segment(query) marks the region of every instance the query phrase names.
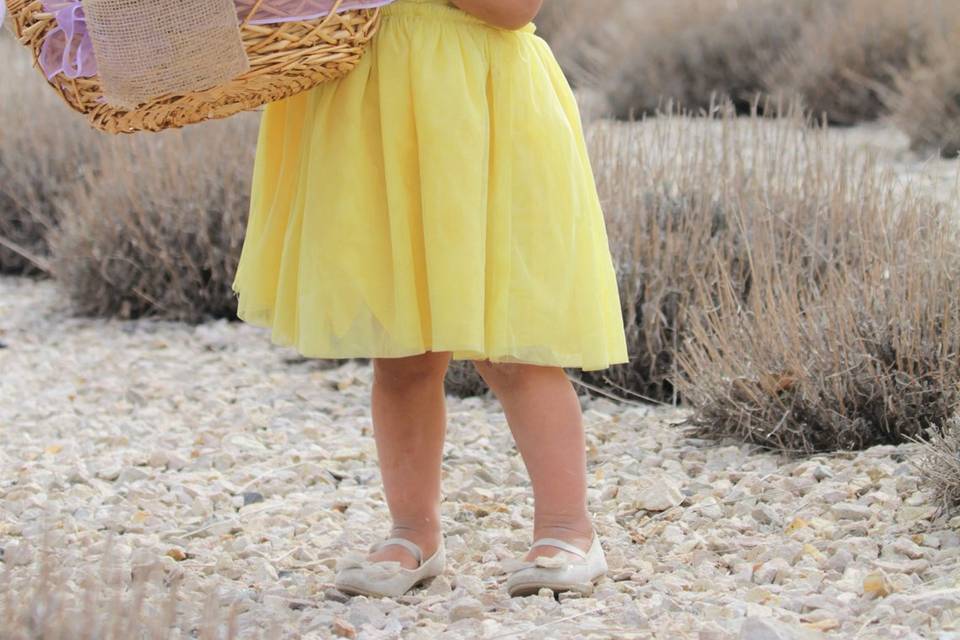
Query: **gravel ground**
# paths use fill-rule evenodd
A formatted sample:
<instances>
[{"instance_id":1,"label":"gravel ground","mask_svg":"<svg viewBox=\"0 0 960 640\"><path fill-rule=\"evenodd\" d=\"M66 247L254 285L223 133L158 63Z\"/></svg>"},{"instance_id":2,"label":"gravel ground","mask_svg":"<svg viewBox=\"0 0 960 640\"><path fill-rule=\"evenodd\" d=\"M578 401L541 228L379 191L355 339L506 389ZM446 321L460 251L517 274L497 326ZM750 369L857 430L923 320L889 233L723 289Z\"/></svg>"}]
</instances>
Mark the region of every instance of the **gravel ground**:
<instances>
[{"instance_id":1,"label":"gravel ground","mask_svg":"<svg viewBox=\"0 0 960 640\"><path fill-rule=\"evenodd\" d=\"M169 582L179 577L177 626L190 638L202 616L222 616L233 603L240 637L473 638L694 638L700 640L806 638L960 638L960 522L937 518L910 462L913 446L875 448L865 452L793 460L742 446L720 446L684 437L682 411L584 400L589 428L590 500L612 571L592 593L509 599L499 561L522 554L529 542L532 510L528 483L498 406L491 399L450 400L443 513L451 564L428 588L397 600L346 599L331 587L335 558L379 539L387 530L368 413L370 367L354 364L332 369L270 344L265 331L246 325L217 322L196 327L156 321L123 322L70 318L53 283L0 277L0 547L6 576L0 577L0 608L7 599L7 625L0 614L0 637L13 637L10 607L50 620L52 611L30 606L46 539L64 602L83 600L85 576L93 576L104 593L148 575L144 621L157 623ZM102 615L84 623L88 630L134 609L104 605Z\"/></svg>"}]
</instances>

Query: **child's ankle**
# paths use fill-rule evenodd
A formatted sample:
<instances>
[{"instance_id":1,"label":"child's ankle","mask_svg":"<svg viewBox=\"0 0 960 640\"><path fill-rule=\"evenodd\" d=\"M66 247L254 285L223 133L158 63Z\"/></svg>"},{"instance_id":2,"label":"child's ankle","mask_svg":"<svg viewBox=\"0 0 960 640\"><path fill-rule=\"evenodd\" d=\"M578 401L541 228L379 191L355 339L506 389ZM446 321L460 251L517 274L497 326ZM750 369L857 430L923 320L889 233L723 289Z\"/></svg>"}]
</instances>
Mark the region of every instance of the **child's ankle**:
<instances>
[{"instance_id":1,"label":"child's ankle","mask_svg":"<svg viewBox=\"0 0 960 640\"><path fill-rule=\"evenodd\" d=\"M594 529L592 521L588 515L578 517L561 519L556 518L536 520L534 527L534 539L547 538L556 538L564 540L592 540Z\"/></svg>"},{"instance_id":2,"label":"child's ankle","mask_svg":"<svg viewBox=\"0 0 960 640\"><path fill-rule=\"evenodd\" d=\"M416 527L407 525L395 523L391 529L390 533L390 537L397 537L409 540L420 546L427 556L439 545L441 534L440 525L439 521L433 522L428 521L417 523Z\"/></svg>"}]
</instances>

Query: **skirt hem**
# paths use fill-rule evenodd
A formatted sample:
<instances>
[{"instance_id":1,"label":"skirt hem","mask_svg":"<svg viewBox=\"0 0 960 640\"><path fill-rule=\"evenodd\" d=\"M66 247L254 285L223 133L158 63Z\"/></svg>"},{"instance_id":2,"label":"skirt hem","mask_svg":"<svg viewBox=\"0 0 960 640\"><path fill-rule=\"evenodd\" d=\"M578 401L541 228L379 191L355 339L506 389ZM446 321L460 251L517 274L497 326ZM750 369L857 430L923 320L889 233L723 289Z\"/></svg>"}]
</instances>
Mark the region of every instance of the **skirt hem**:
<instances>
[{"instance_id":1,"label":"skirt hem","mask_svg":"<svg viewBox=\"0 0 960 640\"><path fill-rule=\"evenodd\" d=\"M270 340L273 345L293 349L303 358L330 360L342 360L380 358L389 359L418 356L430 352L450 352L452 361L488 361L498 364L524 364L536 366L576 369L586 372L603 371L613 366L629 363L629 357L613 358L604 364L585 365L582 358L577 357L548 359L522 358L507 352L499 354L488 354L483 351L467 346L446 345L425 347L383 355L367 352L322 352L306 349L297 341L276 332L271 322L251 318L238 308L237 317L246 324L270 331Z\"/></svg>"}]
</instances>

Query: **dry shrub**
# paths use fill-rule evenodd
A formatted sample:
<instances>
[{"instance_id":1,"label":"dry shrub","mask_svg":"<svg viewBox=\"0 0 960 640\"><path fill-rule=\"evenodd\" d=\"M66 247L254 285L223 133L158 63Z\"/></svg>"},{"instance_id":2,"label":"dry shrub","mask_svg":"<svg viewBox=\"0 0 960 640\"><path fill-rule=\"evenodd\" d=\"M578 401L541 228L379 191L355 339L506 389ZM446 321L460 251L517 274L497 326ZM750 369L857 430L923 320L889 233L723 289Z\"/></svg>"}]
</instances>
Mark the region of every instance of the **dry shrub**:
<instances>
[{"instance_id":1,"label":"dry shrub","mask_svg":"<svg viewBox=\"0 0 960 640\"><path fill-rule=\"evenodd\" d=\"M101 558L78 567L61 566L46 542L38 562L26 567L12 568L6 565L0 577L5 590L0 595L0 640L74 640L78 638L95 638L99 640L129 640L133 638L152 638L190 637L207 640L239 638L241 627L249 627L243 637L279 638L276 620L268 634L249 634L258 625L235 607L222 604L214 588L210 588L202 601L190 600L192 594L180 594L181 576L159 562L143 565L132 565L111 559L112 536Z\"/></svg>"},{"instance_id":2,"label":"dry shrub","mask_svg":"<svg viewBox=\"0 0 960 640\"><path fill-rule=\"evenodd\" d=\"M655 113L666 104L679 104L693 111L707 109L714 96L730 97L742 113L750 110L758 96L777 95L789 101L800 96L812 113L837 125L872 120L886 113L883 94L893 86L896 76L912 64L927 59L930 40L958 21L958 6L946 0L930 0L919 11L914 0L738 0L729 3L712 0L644 0L636 2L557 0L546 5L540 21L569 77L579 86L596 89L608 97L610 111L620 119Z\"/></svg>"},{"instance_id":3,"label":"dry shrub","mask_svg":"<svg viewBox=\"0 0 960 640\"><path fill-rule=\"evenodd\" d=\"M753 206L757 215L764 215L764 203L756 198L768 177L773 179L772 190L787 190L794 173L809 153L808 133L800 120L735 119L729 105L713 118L695 119L669 114L638 124L602 122L588 128L588 140L597 184L607 219L607 229L618 278L631 363L600 372L583 374L585 380L623 394L667 402L679 401L674 381L680 376L675 356L688 335L689 312L714 260L719 255L735 268L744 269L746 253L744 231L735 225L737 207Z\"/></svg>"},{"instance_id":4,"label":"dry shrub","mask_svg":"<svg viewBox=\"0 0 960 640\"><path fill-rule=\"evenodd\" d=\"M255 142L256 116L250 114L181 131L113 139L90 129L82 118L65 107L31 67L28 52L6 35L0 37L0 55L5 60L0 85L0 117L7 125L0 129L0 272L33 274L49 271L61 282L79 313L127 318L149 315L188 321L235 316L235 301L230 286L243 239Z\"/></svg>"},{"instance_id":5,"label":"dry shrub","mask_svg":"<svg viewBox=\"0 0 960 640\"><path fill-rule=\"evenodd\" d=\"M94 132L51 91L31 65L30 52L17 44L9 33L0 28L0 118L0 130L0 273L31 275L43 275L48 252L47 233L58 225L60 200L74 189L84 170L96 164L99 147Z\"/></svg>"},{"instance_id":6,"label":"dry shrub","mask_svg":"<svg viewBox=\"0 0 960 640\"><path fill-rule=\"evenodd\" d=\"M926 483L933 491L943 513L954 513L960 506L960 418L953 417L941 428L933 428L928 431L929 439L923 445L918 465L920 473Z\"/></svg>"},{"instance_id":7,"label":"dry shrub","mask_svg":"<svg viewBox=\"0 0 960 640\"><path fill-rule=\"evenodd\" d=\"M538 34L547 40L571 82L576 86L598 87L600 78L608 78L611 55L626 43L616 39L622 36L617 29L623 26L636 24L637 13L634 4L617 0L547 0L536 20Z\"/></svg>"},{"instance_id":8,"label":"dry shrub","mask_svg":"<svg viewBox=\"0 0 960 640\"><path fill-rule=\"evenodd\" d=\"M103 151L97 173L90 172L64 203L62 224L51 236L53 271L72 300L78 314L132 318L147 315L192 322L212 317L235 317L236 306L231 286L242 244L248 204L256 131L256 116L249 114L180 131L115 139Z\"/></svg>"},{"instance_id":9,"label":"dry shrub","mask_svg":"<svg viewBox=\"0 0 960 640\"><path fill-rule=\"evenodd\" d=\"M731 270L724 256L717 256L698 298L699 312L679 361L685 375L679 378L685 399L696 409L695 423L702 437L729 437L767 447L803 453L859 449L879 444L898 444L921 436L930 425L942 424L956 413L960 380L960 240L955 222L931 200L898 187L896 178L869 163L853 171L829 169L817 161L799 173L796 187L781 193L772 175L753 185L752 206L735 208L735 223L749 236L749 286L745 287L741 270Z\"/></svg>"},{"instance_id":10,"label":"dry shrub","mask_svg":"<svg viewBox=\"0 0 960 640\"><path fill-rule=\"evenodd\" d=\"M956 44L960 38L960 21L954 25L952 35L934 38L930 46L931 50L927 61L915 61L907 71L897 75L893 91L887 94L886 101L892 113L892 120L910 137L912 149L919 152L939 152L943 157L954 158L960 155L960 58L956 51Z\"/></svg>"},{"instance_id":11,"label":"dry shrub","mask_svg":"<svg viewBox=\"0 0 960 640\"><path fill-rule=\"evenodd\" d=\"M481 396L487 393L488 388L485 382L477 372L471 361L453 361L448 368L445 379L445 390L447 394L462 398Z\"/></svg>"},{"instance_id":12,"label":"dry shrub","mask_svg":"<svg viewBox=\"0 0 960 640\"><path fill-rule=\"evenodd\" d=\"M820 0L816 18L807 22L800 38L787 49L781 61L767 73L766 86L771 92L802 98L807 108L818 118L824 117L832 124L848 125L876 119L885 112L883 93L893 85L896 75L910 65L913 60L924 58L930 37L938 28L944 14L940 9L946 5L934 0L919 11L915 0Z\"/></svg>"},{"instance_id":13,"label":"dry shrub","mask_svg":"<svg viewBox=\"0 0 960 640\"><path fill-rule=\"evenodd\" d=\"M822 0L744 0L734 3L711 0L649 0L627 3L609 28L600 53L593 53L591 72L598 77L597 81L609 96L613 114L622 118L654 113L666 102L678 103L694 111L708 108L715 96L730 97L743 112L764 92L766 75L781 53L799 38L804 24Z\"/></svg>"},{"instance_id":14,"label":"dry shrub","mask_svg":"<svg viewBox=\"0 0 960 640\"><path fill-rule=\"evenodd\" d=\"M699 318L722 302L735 307L763 295L765 263L757 259L758 244L768 246L768 263L788 264L798 276L797 289L819 291L820 284L875 264L887 243L913 242L898 246L944 266L929 285L948 287L950 232L936 206L905 190L890 176L882 175L873 159L848 149L802 118L734 118L729 105L724 115L702 120L666 115L639 125L599 122L587 131L618 275L632 362L603 372L586 374L584 379L623 394L664 401L688 400L701 410L703 430L728 435L745 435L734 428L746 419L739 414L727 423L717 419L723 409L710 413L712 402L719 406L731 396L722 367L750 366L750 352L710 350L719 338L704 333ZM931 407L912 414L905 399L886 416L866 420L881 441L886 430L896 435L915 432L914 424L943 413L951 401L942 386L921 401ZM755 441L778 422L755 408L749 436ZM692 338L695 350L684 365L689 382L677 389L684 376L677 356ZM750 317L725 318L730 332L747 325ZM886 235L895 219L903 220L898 236ZM927 348L935 336L923 333L914 336ZM861 419L866 408L850 406L851 415ZM810 438L823 449L830 436ZM791 441L780 446L805 448L804 442ZM707 356L730 359L711 366ZM783 369L771 366L765 374ZM928 322L938 317L934 308ZM896 424L879 428L884 421Z\"/></svg>"}]
</instances>

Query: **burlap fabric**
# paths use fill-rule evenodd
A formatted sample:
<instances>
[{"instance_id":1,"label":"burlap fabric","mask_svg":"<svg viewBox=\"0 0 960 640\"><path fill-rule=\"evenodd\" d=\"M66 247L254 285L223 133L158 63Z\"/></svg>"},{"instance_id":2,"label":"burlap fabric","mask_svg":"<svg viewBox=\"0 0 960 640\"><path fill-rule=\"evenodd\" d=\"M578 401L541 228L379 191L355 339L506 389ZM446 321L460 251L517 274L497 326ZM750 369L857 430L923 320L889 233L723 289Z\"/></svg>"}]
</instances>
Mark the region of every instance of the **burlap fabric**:
<instances>
[{"instance_id":1,"label":"burlap fabric","mask_svg":"<svg viewBox=\"0 0 960 640\"><path fill-rule=\"evenodd\" d=\"M83 7L97 62L104 98L109 105L132 108L163 95L201 91L227 82L250 69L242 40L234 0L83 0Z\"/></svg>"}]
</instances>

